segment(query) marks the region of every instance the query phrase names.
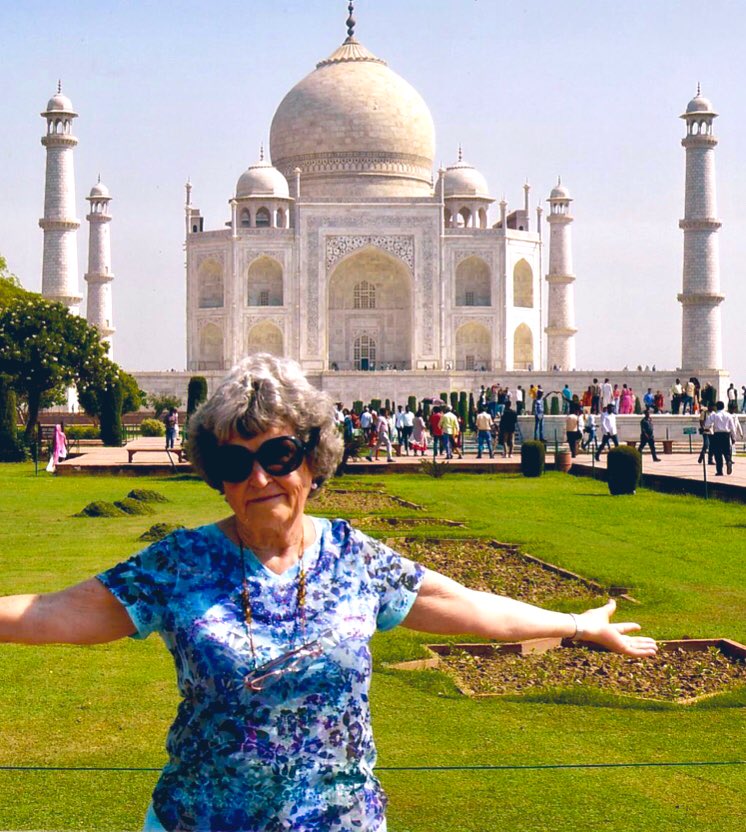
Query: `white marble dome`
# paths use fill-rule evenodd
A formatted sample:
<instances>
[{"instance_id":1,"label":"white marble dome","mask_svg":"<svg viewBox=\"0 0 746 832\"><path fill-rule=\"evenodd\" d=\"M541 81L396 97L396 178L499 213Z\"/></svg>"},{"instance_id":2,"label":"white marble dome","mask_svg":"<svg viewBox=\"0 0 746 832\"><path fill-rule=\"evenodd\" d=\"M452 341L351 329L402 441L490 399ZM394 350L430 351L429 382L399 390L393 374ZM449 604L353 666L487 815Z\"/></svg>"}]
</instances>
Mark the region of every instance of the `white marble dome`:
<instances>
[{"instance_id":1,"label":"white marble dome","mask_svg":"<svg viewBox=\"0 0 746 832\"><path fill-rule=\"evenodd\" d=\"M566 186L562 185L560 180L550 193L550 199L570 200L570 193Z\"/></svg>"},{"instance_id":2,"label":"white marble dome","mask_svg":"<svg viewBox=\"0 0 746 832\"><path fill-rule=\"evenodd\" d=\"M415 89L350 36L334 53L289 91L278 107L272 122L270 136L271 159L285 176L290 176L296 167L301 169L301 196L430 196L432 191L432 168L435 144L434 124L427 105Z\"/></svg>"},{"instance_id":3,"label":"white marble dome","mask_svg":"<svg viewBox=\"0 0 746 832\"><path fill-rule=\"evenodd\" d=\"M47 102L47 112L73 113L74 112L71 100L60 92L58 92Z\"/></svg>"},{"instance_id":4,"label":"white marble dome","mask_svg":"<svg viewBox=\"0 0 746 832\"><path fill-rule=\"evenodd\" d=\"M457 163L447 168L444 177L444 197L449 198L461 197L472 198L482 198L489 199L489 190L485 177L471 165L465 162L460 158Z\"/></svg>"},{"instance_id":5,"label":"white marble dome","mask_svg":"<svg viewBox=\"0 0 746 832\"><path fill-rule=\"evenodd\" d=\"M686 108L686 114L707 113L714 113L713 107L710 101L699 94L692 99L691 99Z\"/></svg>"},{"instance_id":6,"label":"white marble dome","mask_svg":"<svg viewBox=\"0 0 746 832\"><path fill-rule=\"evenodd\" d=\"M239 178L236 187L236 198L242 198L256 196L272 197L289 199L289 189L287 179L268 160L262 160L249 167Z\"/></svg>"},{"instance_id":7,"label":"white marble dome","mask_svg":"<svg viewBox=\"0 0 746 832\"><path fill-rule=\"evenodd\" d=\"M110 199L110 192L106 185L102 183L99 178L99 180L92 188L89 195L89 199Z\"/></svg>"}]
</instances>

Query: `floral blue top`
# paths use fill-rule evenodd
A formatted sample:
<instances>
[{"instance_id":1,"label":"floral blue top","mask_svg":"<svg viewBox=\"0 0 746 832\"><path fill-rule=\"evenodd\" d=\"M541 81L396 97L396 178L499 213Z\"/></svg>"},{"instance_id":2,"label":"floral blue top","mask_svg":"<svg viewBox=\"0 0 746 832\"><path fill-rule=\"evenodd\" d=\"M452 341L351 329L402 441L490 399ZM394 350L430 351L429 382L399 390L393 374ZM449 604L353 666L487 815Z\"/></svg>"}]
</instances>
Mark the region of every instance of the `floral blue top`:
<instances>
[{"instance_id":1,"label":"floral blue top","mask_svg":"<svg viewBox=\"0 0 746 832\"><path fill-rule=\"evenodd\" d=\"M251 691L243 680L254 668L241 601L243 570L239 548L215 525L178 531L97 577L125 607L142 639L157 630L174 657L181 701L167 740L168 760L152 796L156 816L167 830L266 832L297 829L306 832L376 831L383 823L386 798L373 772L376 755L371 729L368 693L371 675L369 641L376 629L391 629L407 617L425 574L423 568L341 521L315 520L318 540L303 555L306 577L306 634L300 634L297 610L298 564L279 576L266 568L248 549L245 554L256 662L259 666L323 635L324 652L289 664L284 673L267 678L260 691Z\"/></svg>"}]
</instances>

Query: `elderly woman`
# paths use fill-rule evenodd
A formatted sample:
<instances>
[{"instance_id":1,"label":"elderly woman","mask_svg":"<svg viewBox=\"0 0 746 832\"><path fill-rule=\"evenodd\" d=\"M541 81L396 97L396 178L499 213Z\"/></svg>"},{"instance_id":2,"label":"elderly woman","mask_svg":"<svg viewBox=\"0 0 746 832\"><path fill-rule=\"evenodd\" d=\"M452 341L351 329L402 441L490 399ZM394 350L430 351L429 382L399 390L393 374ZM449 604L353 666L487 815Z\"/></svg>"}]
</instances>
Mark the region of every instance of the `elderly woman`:
<instances>
[{"instance_id":1,"label":"elderly woman","mask_svg":"<svg viewBox=\"0 0 746 832\"><path fill-rule=\"evenodd\" d=\"M511 599L473 591L404 558L341 520L323 520L306 514L307 502L335 470L343 450L330 398L311 387L295 362L258 354L239 364L190 422L190 455L196 468L210 486L223 492L232 514L211 526L179 531L94 578L57 593L0 598L0 642L95 644L125 637L144 638L156 630L174 657L181 702L167 741L168 760L153 794L144 829L268 832L277 830L384 831L386 798L373 772L376 757L369 710L372 634L398 625L439 634L471 633L492 639L511 640L547 636L581 638L636 657L655 653L654 640L626 635L638 625L608 623L614 603L576 615L547 611Z\"/></svg>"}]
</instances>

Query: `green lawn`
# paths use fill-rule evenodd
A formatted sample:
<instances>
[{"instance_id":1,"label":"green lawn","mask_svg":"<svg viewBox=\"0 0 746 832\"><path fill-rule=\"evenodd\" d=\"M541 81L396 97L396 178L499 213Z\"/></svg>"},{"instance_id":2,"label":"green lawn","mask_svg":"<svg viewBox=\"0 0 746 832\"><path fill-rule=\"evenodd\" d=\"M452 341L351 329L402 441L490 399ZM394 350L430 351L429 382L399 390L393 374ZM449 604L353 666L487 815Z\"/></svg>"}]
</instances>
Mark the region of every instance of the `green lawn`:
<instances>
[{"instance_id":1,"label":"green lawn","mask_svg":"<svg viewBox=\"0 0 746 832\"><path fill-rule=\"evenodd\" d=\"M544 832L573 832L590 828L628 832L742 830L746 824L746 765L639 767L651 763L727 762L746 759L746 691L741 690L692 707L649 705L579 693L471 701L457 694L447 677L435 672L404 673L387 669L387 662L419 657L429 637L400 629L375 638L372 701L382 780L390 796L390 832ZM642 491L633 497L610 498L603 483L552 473L536 481L514 476L449 475L437 481L420 475L388 477L386 490L426 506L429 514L466 521L467 529L447 529L448 536L486 536L521 544L523 550L603 582L628 585L641 605L621 608L620 615L637 619L655 637L726 636L746 642L746 582L744 578L746 507ZM176 704L171 659L155 636L145 642L129 641L92 648L0 646L0 766L59 767L64 771L0 771L0 829L112 830L139 829L159 765L164 762L163 741ZM53 589L83 579L141 547L136 538L153 523L164 521L196 526L227 513L220 496L190 479L35 478L31 467L0 465L0 594ZM118 500L134 487L156 488L173 500L148 517L92 520L71 517L91 500ZM443 528L418 533L443 536ZM499 766L491 770L468 770L475 766ZM615 767L570 767L616 763ZM395 770L427 766L440 770ZM345 476L345 488L357 481Z\"/></svg>"}]
</instances>

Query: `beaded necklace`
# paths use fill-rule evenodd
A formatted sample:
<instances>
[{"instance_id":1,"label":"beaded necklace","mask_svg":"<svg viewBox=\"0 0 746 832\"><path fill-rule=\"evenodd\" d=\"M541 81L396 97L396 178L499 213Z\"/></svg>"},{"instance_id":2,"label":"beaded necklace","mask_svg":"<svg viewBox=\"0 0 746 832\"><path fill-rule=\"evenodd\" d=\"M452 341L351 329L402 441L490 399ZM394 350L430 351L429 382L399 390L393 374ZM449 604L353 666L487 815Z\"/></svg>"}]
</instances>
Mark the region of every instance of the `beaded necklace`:
<instances>
[{"instance_id":1,"label":"beaded necklace","mask_svg":"<svg viewBox=\"0 0 746 832\"><path fill-rule=\"evenodd\" d=\"M296 605L291 649L295 647L298 627L300 624L301 638L301 644L306 641L306 613L305 609L306 597L306 576L304 562L305 538L305 526L303 525L298 559L299 569L297 582ZM247 634L252 661L252 671L257 668L257 660L253 632L253 614L248 583L244 546L239 534L239 544L243 576L241 598L245 629Z\"/></svg>"}]
</instances>

